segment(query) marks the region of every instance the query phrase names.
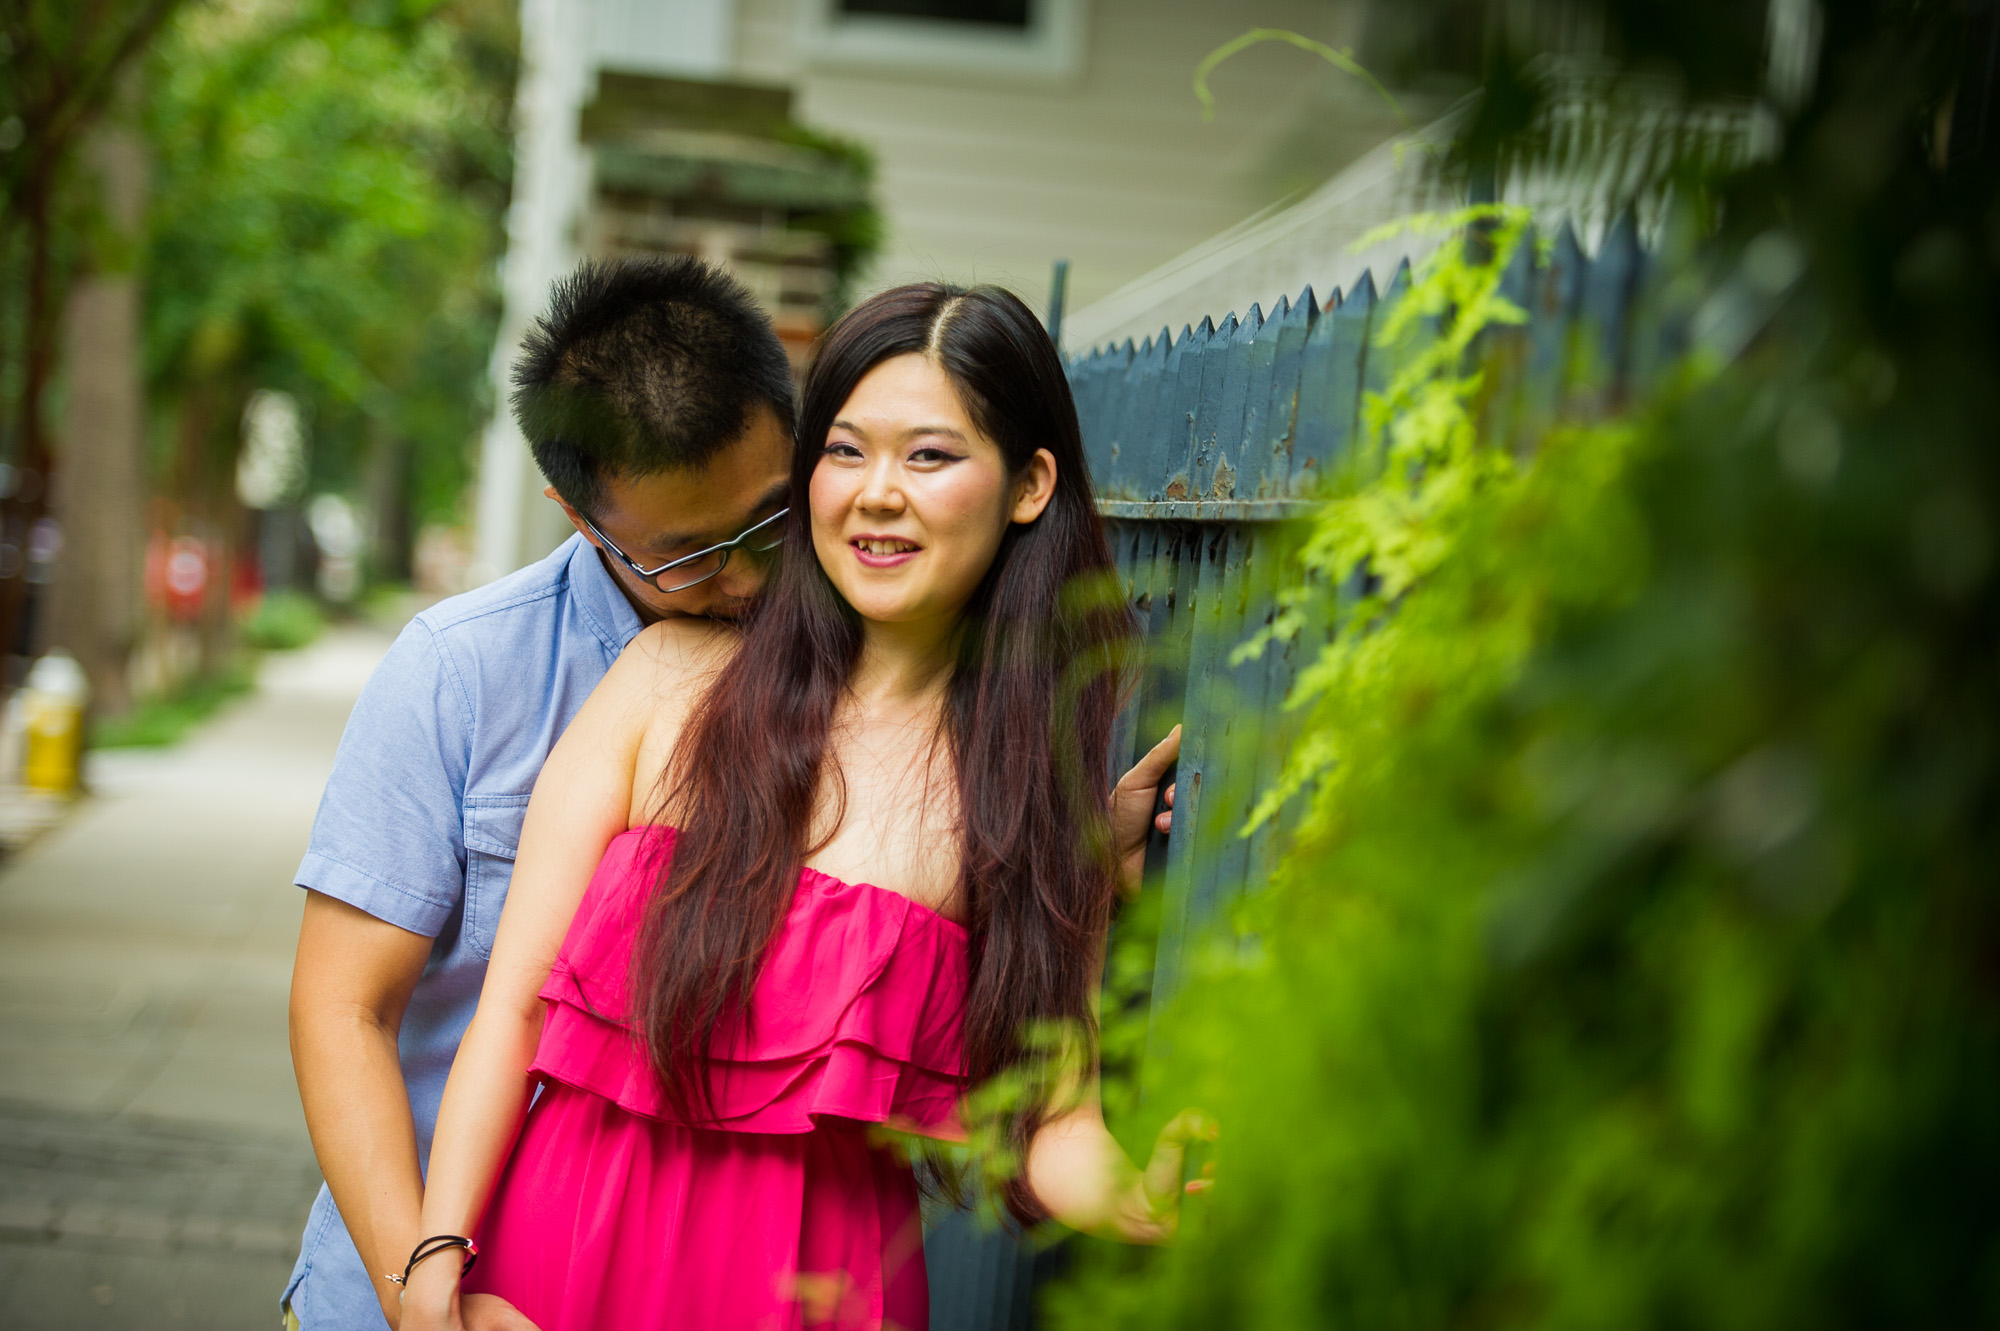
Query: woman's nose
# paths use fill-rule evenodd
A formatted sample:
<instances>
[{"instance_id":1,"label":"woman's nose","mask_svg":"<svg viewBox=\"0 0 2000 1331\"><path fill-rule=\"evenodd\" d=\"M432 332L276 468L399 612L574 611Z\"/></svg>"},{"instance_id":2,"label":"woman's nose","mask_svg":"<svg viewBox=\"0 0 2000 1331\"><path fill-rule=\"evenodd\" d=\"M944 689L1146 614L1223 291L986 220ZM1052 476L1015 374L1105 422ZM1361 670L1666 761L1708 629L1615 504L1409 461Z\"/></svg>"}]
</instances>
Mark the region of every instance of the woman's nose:
<instances>
[{"instance_id":1,"label":"woman's nose","mask_svg":"<svg viewBox=\"0 0 2000 1331\"><path fill-rule=\"evenodd\" d=\"M905 505L899 477L892 463L885 460L867 468L856 501L858 506L872 512L899 512Z\"/></svg>"}]
</instances>

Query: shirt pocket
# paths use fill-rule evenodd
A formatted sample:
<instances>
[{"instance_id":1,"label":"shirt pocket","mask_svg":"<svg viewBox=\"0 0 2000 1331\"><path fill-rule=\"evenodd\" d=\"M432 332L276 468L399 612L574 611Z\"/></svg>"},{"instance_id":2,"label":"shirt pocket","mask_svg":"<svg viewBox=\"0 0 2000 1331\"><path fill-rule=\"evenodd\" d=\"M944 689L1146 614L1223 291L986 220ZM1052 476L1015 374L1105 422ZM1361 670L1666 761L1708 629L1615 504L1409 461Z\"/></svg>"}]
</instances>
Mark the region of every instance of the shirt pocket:
<instances>
[{"instance_id":1,"label":"shirt pocket","mask_svg":"<svg viewBox=\"0 0 2000 1331\"><path fill-rule=\"evenodd\" d=\"M489 959L505 898L510 885L524 819L530 795L470 796L464 804L464 841L466 852L465 935L478 958Z\"/></svg>"}]
</instances>

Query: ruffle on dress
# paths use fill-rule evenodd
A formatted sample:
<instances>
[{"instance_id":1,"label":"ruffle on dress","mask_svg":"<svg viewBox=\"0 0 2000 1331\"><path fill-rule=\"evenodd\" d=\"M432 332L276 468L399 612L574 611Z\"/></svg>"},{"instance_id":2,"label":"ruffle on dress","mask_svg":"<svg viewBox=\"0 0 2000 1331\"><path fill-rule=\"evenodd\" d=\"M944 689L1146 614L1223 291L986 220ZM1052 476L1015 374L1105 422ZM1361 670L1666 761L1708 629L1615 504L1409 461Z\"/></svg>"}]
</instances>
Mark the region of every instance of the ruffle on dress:
<instances>
[{"instance_id":1,"label":"ruffle on dress","mask_svg":"<svg viewBox=\"0 0 2000 1331\"><path fill-rule=\"evenodd\" d=\"M804 869L785 923L770 944L748 1011L719 1029L708 1065L716 1119L688 1125L756 1133L810 1133L822 1117L883 1123L932 1136L961 1136L957 1110L963 1070L961 1027L967 978L965 929L897 893ZM550 1004L532 1072L604 1097L631 1113L668 1122L683 1122L670 1106L630 1018L630 953L647 900L674 845L674 828L634 828L613 840L592 879L540 995Z\"/></svg>"}]
</instances>

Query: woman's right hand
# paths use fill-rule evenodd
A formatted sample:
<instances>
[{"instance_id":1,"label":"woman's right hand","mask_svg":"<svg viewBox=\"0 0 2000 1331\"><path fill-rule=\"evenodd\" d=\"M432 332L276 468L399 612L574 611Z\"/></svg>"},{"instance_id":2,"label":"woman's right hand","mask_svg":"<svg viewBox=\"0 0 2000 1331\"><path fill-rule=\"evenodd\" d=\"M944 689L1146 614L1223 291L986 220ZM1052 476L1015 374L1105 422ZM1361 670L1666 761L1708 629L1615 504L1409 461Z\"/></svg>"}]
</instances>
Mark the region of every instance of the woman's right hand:
<instances>
[{"instance_id":1,"label":"woman's right hand","mask_svg":"<svg viewBox=\"0 0 2000 1331\"><path fill-rule=\"evenodd\" d=\"M466 1331L539 1331L535 1325L506 1300L496 1295L484 1293L461 1294L460 1300L461 1318Z\"/></svg>"},{"instance_id":2,"label":"woman's right hand","mask_svg":"<svg viewBox=\"0 0 2000 1331\"><path fill-rule=\"evenodd\" d=\"M398 1331L539 1331L535 1324L506 1300L490 1293L463 1293L459 1287L459 1270L447 1256L433 1260L444 1268L445 1279L424 1279L423 1270L433 1262L420 1264L405 1291Z\"/></svg>"},{"instance_id":3,"label":"woman's right hand","mask_svg":"<svg viewBox=\"0 0 2000 1331\"><path fill-rule=\"evenodd\" d=\"M448 1249L419 1263L409 1274L401 1298L401 1314L396 1331L472 1331L465 1319L461 1301L460 1283L463 1254L455 1249Z\"/></svg>"}]
</instances>

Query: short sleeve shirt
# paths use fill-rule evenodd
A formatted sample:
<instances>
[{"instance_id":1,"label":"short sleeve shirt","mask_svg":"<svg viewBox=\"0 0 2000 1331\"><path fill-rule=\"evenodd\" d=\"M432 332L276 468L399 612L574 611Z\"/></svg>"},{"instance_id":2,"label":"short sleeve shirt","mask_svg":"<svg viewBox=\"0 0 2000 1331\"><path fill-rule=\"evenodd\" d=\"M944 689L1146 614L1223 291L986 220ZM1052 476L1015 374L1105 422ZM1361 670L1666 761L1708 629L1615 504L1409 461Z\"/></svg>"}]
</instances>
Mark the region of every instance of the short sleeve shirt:
<instances>
[{"instance_id":1,"label":"short sleeve shirt","mask_svg":"<svg viewBox=\"0 0 2000 1331\"><path fill-rule=\"evenodd\" d=\"M641 624L592 546L574 535L543 561L417 615L400 635L365 687L348 721L296 882L436 941L402 1021L399 1050L423 1162L427 1161L444 1084L482 986L532 786L552 747ZM385 1327L372 1283L325 1187L313 1207L285 1301L310 1331L376 1331Z\"/></svg>"}]
</instances>

